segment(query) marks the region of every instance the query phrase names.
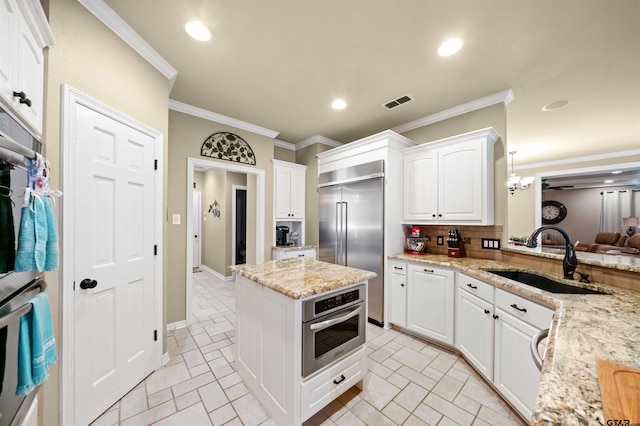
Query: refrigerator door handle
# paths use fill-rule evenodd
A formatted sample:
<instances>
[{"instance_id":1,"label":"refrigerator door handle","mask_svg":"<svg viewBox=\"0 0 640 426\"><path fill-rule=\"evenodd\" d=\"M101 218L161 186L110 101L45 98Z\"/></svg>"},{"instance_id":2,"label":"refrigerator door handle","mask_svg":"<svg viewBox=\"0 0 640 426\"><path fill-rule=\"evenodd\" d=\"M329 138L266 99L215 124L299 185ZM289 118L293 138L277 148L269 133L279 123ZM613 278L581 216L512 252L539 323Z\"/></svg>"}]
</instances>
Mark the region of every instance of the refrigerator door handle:
<instances>
[{"instance_id":1,"label":"refrigerator door handle","mask_svg":"<svg viewBox=\"0 0 640 426\"><path fill-rule=\"evenodd\" d=\"M347 257L348 252L347 247L347 234L348 230L347 228L348 202L342 202L343 206L341 213L342 227L341 225L342 232L341 239L342 239L341 243L342 249L342 265L348 266L347 265L348 260Z\"/></svg>"},{"instance_id":2,"label":"refrigerator door handle","mask_svg":"<svg viewBox=\"0 0 640 426\"><path fill-rule=\"evenodd\" d=\"M342 227L341 212L341 202L336 202L335 228L336 234L335 259L334 264L340 264L341 262L342 250L341 252L342 244L342 232L341 225Z\"/></svg>"}]
</instances>

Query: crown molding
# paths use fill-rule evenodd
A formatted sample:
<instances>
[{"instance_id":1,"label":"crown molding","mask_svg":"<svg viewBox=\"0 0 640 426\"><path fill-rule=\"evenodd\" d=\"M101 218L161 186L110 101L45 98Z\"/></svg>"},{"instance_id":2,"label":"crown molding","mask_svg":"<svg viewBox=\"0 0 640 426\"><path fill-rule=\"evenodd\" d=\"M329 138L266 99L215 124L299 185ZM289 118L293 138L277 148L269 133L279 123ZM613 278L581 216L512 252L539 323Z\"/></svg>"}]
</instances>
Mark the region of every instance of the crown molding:
<instances>
[{"instance_id":1,"label":"crown molding","mask_svg":"<svg viewBox=\"0 0 640 426\"><path fill-rule=\"evenodd\" d=\"M236 119L200 108L177 101L170 99L169 102L169 109L211 121L226 125L257 134L271 138L275 138L279 133L279 132Z\"/></svg>"},{"instance_id":2,"label":"crown molding","mask_svg":"<svg viewBox=\"0 0 640 426\"><path fill-rule=\"evenodd\" d=\"M295 149L298 150L302 149L317 143L321 144L326 145L333 148L338 147L343 145L343 143L339 142L323 136L319 135L315 135L306 139L295 144Z\"/></svg>"},{"instance_id":3,"label":"crown molding","mask_svg":"<svg viewBox=\"0 0 640 426\"><path fill-rule=\"evenodd\" d=\"M432 114L416 120L395 127L390 129L400 134L438 122L446 120L467 113L482 109L495 104L502 103L508 104L514 99L513 90L509 89L459 105L437 113Z\"/></svg>"},{"instance_id":4,"label":"crown molding","mask_svg":"<svg viewBox=\"0 0 640 426\"><path fill-rule=\"evenodd\" d=\"M296 145L291 143L286 142L276 139L274 141L274 146L290 150L295 151L296 151Z\"/></svg>"},{"instance_id":5,"label":"crown molding","mask_svg":"<svg viewBox=\"0 0 640 426\"><path fill-rule=\"evenodd\" d=\"M524 164L514 167L514 170L524 170L564 165L593 161L616 158L627 158L631 156L640 155L640 149L633 149L635 150L630 150L592 155L579 157L574 157L563 159L543 162Z\"/></svg>"},{"instance_id":6,"label":"crown molding","mask_svg":"<svg viewBox=\"0 0 640 426\"><path fill-rule=\"evenodd\" d=\"M170 89L172 88L178 73L179 72L154 49L114 11L102 0L77 0L81 4L124 41L168 79L170 83Z\"/></svg>"}]
</instances>

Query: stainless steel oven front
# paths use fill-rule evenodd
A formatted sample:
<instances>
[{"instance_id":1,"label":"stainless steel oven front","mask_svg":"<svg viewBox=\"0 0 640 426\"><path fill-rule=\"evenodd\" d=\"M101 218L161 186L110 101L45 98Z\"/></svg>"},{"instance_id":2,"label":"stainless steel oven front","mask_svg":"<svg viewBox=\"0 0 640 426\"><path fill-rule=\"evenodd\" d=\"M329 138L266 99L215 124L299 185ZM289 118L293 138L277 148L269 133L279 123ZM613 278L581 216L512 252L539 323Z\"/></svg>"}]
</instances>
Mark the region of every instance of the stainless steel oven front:
<instances>
[{"instance_id":1,"label":"stainless steel oven front","mask_svg":"<svg viewBox=\"0 0 640 426\"><path fill-rule=\"evenodd\" d=\"M306 377L339 359L366 342L366 284L361 284L328 293L303 301L302 376Z\"/></svg>"}]
</instances>

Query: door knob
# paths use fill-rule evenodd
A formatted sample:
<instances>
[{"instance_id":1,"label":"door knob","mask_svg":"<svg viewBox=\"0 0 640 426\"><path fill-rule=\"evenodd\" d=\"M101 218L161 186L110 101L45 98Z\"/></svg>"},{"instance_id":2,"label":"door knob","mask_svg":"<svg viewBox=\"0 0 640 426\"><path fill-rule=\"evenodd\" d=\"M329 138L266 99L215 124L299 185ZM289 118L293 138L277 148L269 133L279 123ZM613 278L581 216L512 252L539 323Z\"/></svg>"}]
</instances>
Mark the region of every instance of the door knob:
<instances>
[{"instance_id":1,"label":"door knob","mask_svg":"<svg viewBox=\"0 0 640 426\"><path fill-rule=\"evenodd\" d=\"M80 284L80 288L83 289L91 289L96 287L97 285L97 281L95 280L90 279L86 278L88 279L83 279Z\"/></svg>"}]
</instances>

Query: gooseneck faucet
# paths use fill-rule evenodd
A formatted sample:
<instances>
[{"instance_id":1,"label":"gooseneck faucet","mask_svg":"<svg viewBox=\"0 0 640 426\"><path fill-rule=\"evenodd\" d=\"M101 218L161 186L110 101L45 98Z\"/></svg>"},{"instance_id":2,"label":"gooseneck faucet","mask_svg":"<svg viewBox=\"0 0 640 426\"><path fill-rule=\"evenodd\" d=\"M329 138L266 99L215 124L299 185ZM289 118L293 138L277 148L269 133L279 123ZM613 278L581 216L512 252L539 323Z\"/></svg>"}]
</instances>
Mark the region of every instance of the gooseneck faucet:
<instances>
[{"instance_id":1,"label":"gooseneck faucet","mask_svg":"<svg viewBox=\"0 0 640 426\"><path fill-rule=\"evenodd\" d=\"M550 225L543 225L535 230L528 239L526 246L532 248L537 246L537 239L540 233L545 230L555 230L562 234L565 240L565 255L563 261L563 265L564 279L573 279L573 276L578 264L575 248L570 237L566 231L556 226Z\"/></svg>"}]
</instances>

